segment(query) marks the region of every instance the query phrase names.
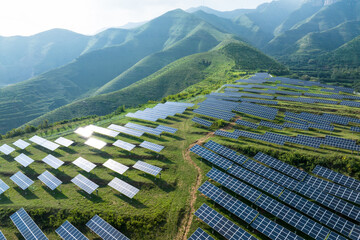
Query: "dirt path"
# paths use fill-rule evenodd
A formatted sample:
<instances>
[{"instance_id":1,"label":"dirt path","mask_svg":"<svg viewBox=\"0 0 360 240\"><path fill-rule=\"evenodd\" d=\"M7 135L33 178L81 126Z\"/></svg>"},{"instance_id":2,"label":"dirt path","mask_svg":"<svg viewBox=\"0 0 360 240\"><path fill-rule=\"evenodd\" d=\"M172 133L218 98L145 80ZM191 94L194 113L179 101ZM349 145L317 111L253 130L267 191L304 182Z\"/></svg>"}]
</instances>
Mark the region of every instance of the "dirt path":
<instances>
[{"instance_id":1,"label":"dirt path","mask_svg":"<svg viewBox=\"0 0 360 240\"><path fill-rule=\"evenodd\" d=\"M183 158L186 161L193 165L197 171L197 177L195 185L192 188L190 194L190 200L189 204L190 210L184 217L183 221L177 236L175 240L186 240L194 217L195 209L195 205L197 198L197 189L199 188L203 178L203 174L202 171L198 165L191 159L190 154L190 150L195 144L201 145L207 141L208 139L214 135L214 131L207 134L207 135L193 143L187 148L182 152ZM220 130L229 130L233 128L236 123L232 122ZM240 118L236 118L236 120Z\"/></svg>"},{"instance_id":2,"label":"dirt path","mask_svg":"<svg viewBox=\"0 0 360 240\"><path fill-rule=\"evenodd\" d=\"M194 166L197 171L197 177L195 185L192 188L190 194L190 200L189 204L190 210L184 217L184 219L181 227L176 238L178 240L186 240L191 226L195 211L195 205L197 197L197 189L199 188L203 178L203 174L202 171L198 165L191 159L190 154L190 150L194 145L198 144L200 145L204 143L208 139L215 134L213 133L215 132L210 132L204 137L191 144L191 145L182 152L183 158L192 165Z\"/></svg>"}]
</instances>

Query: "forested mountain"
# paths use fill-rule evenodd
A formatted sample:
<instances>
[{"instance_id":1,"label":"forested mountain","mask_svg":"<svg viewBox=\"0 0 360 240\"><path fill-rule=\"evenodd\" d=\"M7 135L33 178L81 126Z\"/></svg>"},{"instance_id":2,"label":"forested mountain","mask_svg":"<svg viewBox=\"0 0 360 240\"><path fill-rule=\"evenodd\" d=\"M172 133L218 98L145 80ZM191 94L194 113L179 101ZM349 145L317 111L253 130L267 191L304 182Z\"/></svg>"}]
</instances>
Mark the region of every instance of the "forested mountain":
<instances>
[{"instance_id":1,"label":"forested mountain","mask_svg":"<svg viewBox=\"0 0 360 240\"><path fill-rule=\"evenodd\" d=\"M132 106L173 94L204 79L204 75L180 83L179 75L187 79L192 77L183 73L184 63L197 65L200 61L196 56L214 56L215 49L227 43L235 42L243 47L236 49L235 59L219 58L233 67L230 62L245 58L244 52L256 51L258 57L254 58L248 54L248 61L239 65L240 70L272 69L276 72L286 72L286 67L280 65L274 60L259 52L253 46L275 58L299 76L315 77L338 84L358 86L354 73L358 67L357 44L360 31L360 2L355 0L278 0L263 4L255 9L237 9L233 11L223 12L204 7L171 11L136 28L130 29L111 28L93 36L85 36L64 30L56 29L28 37L0 37L0 85L13 84L0 88L0 131L5 132L35 119L44 119L48 117L55 121L67 117L76 117L88 114L104 114L113 110L117 104L123 104ZM160 86L159 83L165 86L163 91L155 91L140 94L148 86ZM222 64L217 61L203 60L211 66L204 69L219 69ZM333 73L335 68L350 75L336 79ZM266 62L260 68L259 59ZM137 98L126 97L130 92ZM59 112L65 116L59 118ZM80 103L87 103L86 108ZM110 97L112 104L107 101Z\"/></svg>"}]
</instances>

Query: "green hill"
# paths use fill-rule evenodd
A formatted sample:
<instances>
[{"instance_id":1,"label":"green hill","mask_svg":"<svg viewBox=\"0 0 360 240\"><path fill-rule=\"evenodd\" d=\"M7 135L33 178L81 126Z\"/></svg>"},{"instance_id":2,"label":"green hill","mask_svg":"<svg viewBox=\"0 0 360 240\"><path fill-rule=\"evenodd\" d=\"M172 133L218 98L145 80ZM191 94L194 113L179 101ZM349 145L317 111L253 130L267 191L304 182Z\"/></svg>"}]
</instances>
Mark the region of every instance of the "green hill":
<instances>
[{"instance_id":1,"label":"green hill","mask_svg":"<svg viewBox=\"0 0 360 240\"><path fill-rule=\"evenodd\" d=\"M37 125L46 119L52 122L84 116L96 114L97 115L103 115L111 113L120 106L124 105L130 107L145 103L150 100L159 100L169 95L178 93L190 86L204 81L210 84L217 84L227 78L227 72L232 69L251 70L255 71L262 69L266 69L279 72L286 72L287 70L280 64L248 45L236 40L225 41L211 51L204 53L197 54L182 58L170 64L157 72L146 78L121 90L114 92L80 100L46 114L30 122L29 124Z\"/></svg>"}]
</instances>

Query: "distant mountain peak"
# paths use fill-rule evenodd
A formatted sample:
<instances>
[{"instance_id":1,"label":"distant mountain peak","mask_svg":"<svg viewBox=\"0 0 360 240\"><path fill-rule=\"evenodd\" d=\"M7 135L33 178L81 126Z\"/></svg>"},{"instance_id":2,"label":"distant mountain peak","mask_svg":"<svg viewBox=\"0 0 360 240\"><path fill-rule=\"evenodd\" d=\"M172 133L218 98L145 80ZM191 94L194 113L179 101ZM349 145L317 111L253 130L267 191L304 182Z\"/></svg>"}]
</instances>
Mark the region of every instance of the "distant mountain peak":
<instances>
[{"instance_id":1,"label":"distant mountain peak","mask_svg":"<svg viewBox=\"0 0 360 240\"><path fill-rule=\"evenodd\" d=\"M311 3L315 6L326 6L331 5L337 2L341 1L343 0L306 0L305 3Z\"/></svg>"}]
</instances>

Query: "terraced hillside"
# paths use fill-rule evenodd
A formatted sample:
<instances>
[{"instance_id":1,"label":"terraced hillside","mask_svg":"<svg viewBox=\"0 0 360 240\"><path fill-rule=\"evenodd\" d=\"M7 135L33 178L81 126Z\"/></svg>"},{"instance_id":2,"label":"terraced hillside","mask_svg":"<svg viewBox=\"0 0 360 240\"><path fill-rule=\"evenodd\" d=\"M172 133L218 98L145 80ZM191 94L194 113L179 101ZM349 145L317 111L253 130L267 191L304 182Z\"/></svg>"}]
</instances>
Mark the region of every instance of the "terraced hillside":
<instances>
[{"instance_id":1,"label":"terraced hillside","mask_svg":"<svg viewBox=\"0 0 360 240\"><path fill-rule=\"evenodd\" d=\"M147 104L140 109L128 109L123 113L74 121L48 126L35 132L1 140L0 177L10 188L0 196L0 229L8 239L22 238L9 217L16 211L23 207L49 239L60 239L55 230L67 220L90 239L98 239L96 234L85 225L96 213L130 239L187 239L200 227L216 239L231 239L230 232L219 231L221 225L208 227L206 215L211 208L227 219L237 233L255 239L358 239L359 203L357 182L351 179L346 182L331 178L320 171L323 167L359 179L359 156L358 133L360 121L358 96L351 93L351 89L335 87L317 83L270 76L266 74L258 74L250 79L232 81L206 96L201 94L215 90L217 84L198 83L175 95L165 98L197 104L183 112L172 103L163 104L159 103ZM61 136L75 142L69 147L60 147L52 151L30 141L35 134L53 142ZM131 200L108 185L115 177L140 190ZM113 134L108 127L121 131L125 130L111 124L136 128L128 122L144 126L150 132L137 137L124 133L112 137L103 134ZM90 195L71 182L79 173L100 186ZM94 131L93 137L107 144L99 150L84 143L89 139L73 132L80 127ZM60 187L53 191L36 178L46 170L62 181ZM156 177L135 169L135 163L140 160L161 168L161 176ZM17 186L10 177L20 170L34 182L26 191ZM130 168L123 174L119 174L103 165L109 158ZM89 173L73 163L79 156L97 165ZM65 163L56 170L42 161L49 153ZM145 140L165 147L158 154L140 146ZM14 160L21 152L36 161L25 167ZM118 139L136 146L130 152L111 145ZM23 150L12 144L20 138L32 144ZM191 120L196 117L208 122L212 127L205 127ZM175 133L165 133L164 126L178 129ZM290 214L296 219L301 218L301 225L289 220ZM8 155L4 143L15 149ZM308 209L314 209L324 214L315 214ZM322 201L321 197L332 200L332 202ZM342 204L347 208L338 208ZM48 143L47 147L55 146Z\"/></svg>"}]
</instances>

